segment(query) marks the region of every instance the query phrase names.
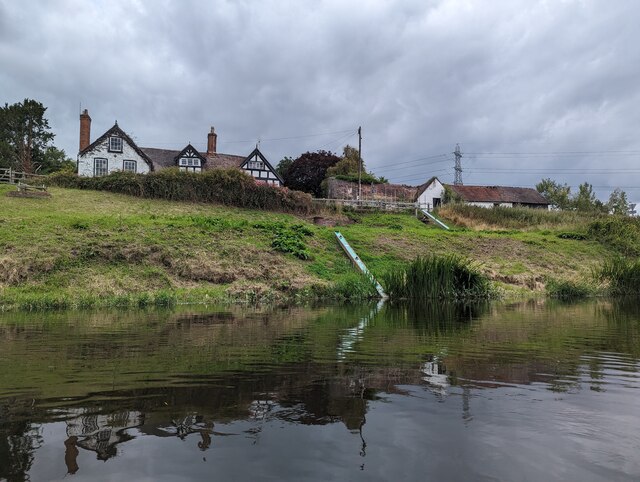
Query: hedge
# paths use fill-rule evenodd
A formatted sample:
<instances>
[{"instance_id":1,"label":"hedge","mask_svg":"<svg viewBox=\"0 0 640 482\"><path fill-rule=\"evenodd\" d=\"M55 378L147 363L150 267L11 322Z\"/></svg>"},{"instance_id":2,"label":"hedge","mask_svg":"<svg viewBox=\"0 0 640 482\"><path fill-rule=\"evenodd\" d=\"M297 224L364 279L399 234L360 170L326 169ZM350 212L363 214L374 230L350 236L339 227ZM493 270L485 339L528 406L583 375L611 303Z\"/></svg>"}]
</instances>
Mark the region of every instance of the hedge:
<instances>
[{"instance_id":1,"label":"hedge","mask_svg":"<svg viewBox=\"0 0 640 482\"><path fill-rule=\"evenodd\" d=\"M46 178L46 184L58 187L106 191L140 197L169 200L214 203L256 209L271 210L309 214L313 208L311 195L305 193L256 183L251 176L235 168L218 168L199 173L180 172L177 168L170 168L147 174L137 174L117 171L105 176L95 177L83 177L67 172L53 173Z\"/></svg>"}]
</instances>

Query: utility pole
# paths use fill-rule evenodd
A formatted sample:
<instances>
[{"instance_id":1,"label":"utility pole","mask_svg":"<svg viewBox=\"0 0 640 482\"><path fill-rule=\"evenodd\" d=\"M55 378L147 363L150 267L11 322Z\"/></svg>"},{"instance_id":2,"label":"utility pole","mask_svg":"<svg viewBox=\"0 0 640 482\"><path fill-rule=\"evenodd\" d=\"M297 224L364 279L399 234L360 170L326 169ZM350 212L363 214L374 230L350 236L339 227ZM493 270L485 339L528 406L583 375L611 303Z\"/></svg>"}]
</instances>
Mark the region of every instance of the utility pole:
<instances>
[{"instance_id":1,"label":"utility pole","mask_svg":"<svg viewBox=\"0 0 640 482\"><path fill-rule=\"evenodd\" d=\"M361 127L359 127L358 130L359 143L358 148L358 201L361 200L361 193L362 195L361 188L362 188L361 183L362 160L361 155L361 146L362 142Z\"/></svg>"},{"instance_id":2,"label":"utility pole","mask_svg":"<svg viewBox=\"0 0 640 482\"><path fill-rule=\"evenodd\" d=\"M454 150L453 154L455 155L455 172L454 185L463 185L462 176L461 157L462 159L463 155L460 150L459 144L456 144L455 152Z\"/></svg>"}]
</instances>

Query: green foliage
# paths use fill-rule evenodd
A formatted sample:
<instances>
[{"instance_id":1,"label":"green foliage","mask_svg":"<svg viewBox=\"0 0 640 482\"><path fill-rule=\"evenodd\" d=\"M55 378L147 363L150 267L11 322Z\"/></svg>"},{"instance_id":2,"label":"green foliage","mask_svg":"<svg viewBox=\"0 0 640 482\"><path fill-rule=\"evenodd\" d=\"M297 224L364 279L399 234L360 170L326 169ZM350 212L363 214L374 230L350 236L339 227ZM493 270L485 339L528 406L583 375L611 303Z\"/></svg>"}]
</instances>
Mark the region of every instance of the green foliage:
<instances>
[{"instance_id":1,"label":"green foliage","mask_svg":"<svg viewBox=\"0 0 640 482\"><path fill-rule=\"evenodd\" d=\"M309 193L317 197L322 197L322 183L326 176L327 169L333 166L339 162L340 158L331 152L322 150L315 152L307 152L298 157L290 166L284 179L285 184L288 188Z\"/></svg>"},{"instance_id":2,"label":"green foliage","mask_svg":"<svg viewBox=\"0 0 640 482\"><path fill-rule=\"evenodd\" d=\"M593 286L583 282L578 282L566 280L559 280L551 279L546 283L546 288L548 296L564 300L571 300L585 298L592 296L595 292Z\"/></svg>"},{"instance_id":3,"label":"green foliage","mask_svg":"<svg viewBox=\"0 0 640 482\"><path fill-rule=\"evenodd\" d=\"M616 188L611 194L609 200L607 204L607 208L610 213L616 215L629 216L630 206L628 201L626 192L618 188Z\"/></svg>"},{"instance_id":4,"label":"green foliage","mask_svg":"<svg viewBox=\"0 0 640 482\"><path fill-rule=\"evenodd\" d=\"M377 177L373 174L366 171L364 161L361 160L357 149L348 145L343 148L343 155L339 162L327 169L326 177L334 177L338 179L353 182L358 182L359 178L362 183L369 184L379 184L388 182L386 179Z\"/></svg>"},{"instance_id":5,"label":"green foliage","mask_svg":"<svg viewBox=\"0 0 640 482\"><path fill-rule=\"evenodd\" d=\"M278 172L283 179L285 178L290 167L294 161L295 160L290 157L287 156L280 160L280 161L276 167L277 172Z\"/></svg>"},{"instance_id":6,"label":"green foliage","mask_svg":"<svg viewBox=\"0 0 640 482\"><path fill-rule=\"evenodd\" d=\"M601 201L596 198L592 185L586 182L579 186L578 192L572 200L572 206L575 210L585 212L607 212L606 208Z\"/></svg>"},{"instance_id":7,"label":"green foliage","mask_svg":"<svg viewBox=\"0 0 640 482\"><path fill-rule=\"evenodd\" d=\"M140 197L170 200L213 203L258 209L301 213L305 214L312 211L312 202L309 195L291 190L256 184L252 177L236 169L214 169L201 173L182 172L177 169L165 169L147 174L137 174L125 172L115 172L105 176L89 178L77 176L68 172L61 172L50 175L47 179L48 184L68 188L101 190Z\"/></svg>"},{"instance_id":8,"label":"green foliage","mask_svg":"<svg viewBox=\"0 0 640 482\"><path fill-rule=\"evenodd\" d=\"M577 232L561 232L556 235L558 238L563 239L581 240L585 240L589 238L586 234Z\"/></svg>"},{"instance_id":9,"label":"green foliage","mask_svg":"<svg viewBox=\"0 0 640 482\"><path fill-rule=\"evenodd\" d=\"M444 188L443 200L441 201L445 204L452 203L457 203L461 201L461 197L457 193L452 190L450 186L445 185Z\"/></svg>"},{"instance_id":10,"label":"green foliage","mask_svg":"<svg viewBox=\"0 0 640 482\"><path fill-rule=\"evenodd\" d=\"M375 284L371 278L361 273L354 272L341 276L333 286L329 297L349 301L360 301L374 299L379 297Z\"/></svg>"},{"instance_id":11,"label":"green foliage","mask_svg":"<svg viewBox=\"0 0 640 482\"><path fill-rule=\"evenodd\" d=\"M610 246L615 249L626 255L640 255L640 220L628 217L617 217L609 216L605 218L591 222L588 227L588 235L606 245Z\"/></svg>"},{"instance_id":12,"label":"green foliage","mask_svg":"<svg viewBox=\"0 0 640 482\"><path fill-rule=\"evenodd\" d=\"M540 181L536 186L536 190L546 198L550 202L553 207L564 210L571 207L570 193L571 189L567 184L561 184L548 178L547 178Z\"/></svg>"},{"instance_id":13,"label":"green foliage","mask_svg":"<svg viewBox=\"0 0 640 482\"><path fill-rule=\"evenodd\" d=\"M41 103L27 98L23 101L10 105L5 103L5 107L0 107L0 167L11 167L17 170L29 173L34 172L36 166L43 161L47 146L53 140L54 135L50 130L49 122L44 116L46 109Z\"/></svg>"},{"instance_id":14,"label":"green foliage","mask_svg":"<svg viewBox=\"0 0 640 482\"><path fill-rule=\"evenodd\" d=\"M595 277L600 281L608 283L610 293L614 295L632 295L636 296L640 295L640 259L636 258L630 259L618 256L610 260L603 263L600 268L595 271Z\"/></svg>"},{"instance_id":15,"label":"green foliage","mask_svg":"<svg viewBox=\"0 0 640 482\"><path fill-rule=\"evenodd\" d=\"M290 225L286 225L283 223L256 223L253 227L273 233L273 238L271 246L278 251L285 253L289 253L300 259L307 260L313 258L306 247L305 241L305 237L312 236L313 232L305 226L300 224Z\"/></svg>"},{"instance_id":16,"label":"green foliage","mask_svg":"<svg viewBox=\"0 0 640 482\"><path fill-rule=\"evenodd\" d=\"M493 296L493 291L487 278L479 272L477 265L461 257L454 255L438 256L433 255L425 257L418 257L411 263L404 267L388 271L383 277L383 282L387 293L391 299L409 299L414 300L423 299L446 299L451 300L477 298L488 298Z\"/></svg>"},{"instance_id":17,"label":"green foliage","mask_svg":"<svg viewBox=\"0 0 640 482\"><path fill-rule=\"evenodd\" d=\"M69 158L63 149L59 149L54 146L48 146L45 151L42 160L36 167L37 174L48 174L60 171L64 171L73 173L76 169L76 162Z\"/></svg>"},{"instance_id":18,"label":"green foliage","mask_svg":"<svg viewBox=\"0 0 640 482\"><path fill-rule=\"evenodd\" d=\"M564 226L578 224L585 224L594 216L587 216L583 214L569 211L549 211L541 209L518 207L511 208L498 206L491 209L465 204L448 204L445 209L441 210L442 215L446 211L448 217L461 217L468 221L476 223L496 226L507 229L515 229L530 228L548 225Z\"/></svg>"}]
</instances>

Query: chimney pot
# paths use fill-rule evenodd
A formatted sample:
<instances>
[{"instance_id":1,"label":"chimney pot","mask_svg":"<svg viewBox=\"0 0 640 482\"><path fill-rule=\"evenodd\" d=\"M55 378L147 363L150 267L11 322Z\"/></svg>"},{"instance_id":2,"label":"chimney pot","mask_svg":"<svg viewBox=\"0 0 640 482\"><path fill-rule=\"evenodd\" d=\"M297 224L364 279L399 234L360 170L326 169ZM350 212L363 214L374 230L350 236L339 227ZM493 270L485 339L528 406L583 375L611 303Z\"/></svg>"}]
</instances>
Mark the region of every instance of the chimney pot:
<instances>
[{"instance_id":1,"label":"chimney pot","mask_svg":"<svg viewBox=\"0 0 640 482\"><path fill-rule=\"evenodd\" d=\"M210 130L210 133L208 133L207 146L207 155L212 155L216 154L217 142L217 135L213 126L212 126Z\"/></svg>"}]
</instances>

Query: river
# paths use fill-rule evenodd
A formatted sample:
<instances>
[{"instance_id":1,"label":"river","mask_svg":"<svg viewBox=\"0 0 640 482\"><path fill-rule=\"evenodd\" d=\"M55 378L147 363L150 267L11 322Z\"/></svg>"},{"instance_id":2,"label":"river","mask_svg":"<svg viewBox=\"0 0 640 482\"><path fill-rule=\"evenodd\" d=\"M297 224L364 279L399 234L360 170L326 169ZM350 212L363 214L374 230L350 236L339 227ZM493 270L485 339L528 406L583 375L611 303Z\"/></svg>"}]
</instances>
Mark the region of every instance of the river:
<instances>
[{"instance_id":1,"label":"river","mask_svg":"<svg viewBox=\"0 0 640 482\"><path fill-rule=\"evenodd\" d=\"M387 481L462 480L597 481L640 480L640 304L636 301L601 300L570 304L544 300L511 304L491 303L476 305L391 305L321 306L310 308L184 307L168 310L8 313L0 315L0 480L198 480Z\"/></svg>"}]
</instances>

